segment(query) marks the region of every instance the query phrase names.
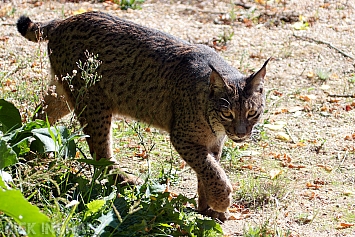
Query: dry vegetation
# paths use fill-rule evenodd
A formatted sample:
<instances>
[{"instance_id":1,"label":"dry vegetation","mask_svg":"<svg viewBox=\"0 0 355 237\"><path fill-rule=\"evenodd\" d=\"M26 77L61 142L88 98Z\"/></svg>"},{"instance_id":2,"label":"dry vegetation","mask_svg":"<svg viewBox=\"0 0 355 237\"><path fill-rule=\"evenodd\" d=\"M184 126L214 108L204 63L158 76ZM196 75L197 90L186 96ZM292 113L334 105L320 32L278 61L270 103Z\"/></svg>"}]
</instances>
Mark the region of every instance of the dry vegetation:
<instances>
[{"instance_id":1,"label":"dry vegetation","mask_svg":"<svg viewBox=\"0 0 355 237\"><path fill-rule=\"evenodd\" d=\"M223 164L235 186L235 204L231 208L233 218L222 225L225 236L251 236L253 230L265 230L265 236L344 236L355 236L355 57L355 2L348 0L311 1L301 0L265 1L247 1L236 6L228 1L190 1L146 0L141 10L121 11L117 4L108 1L103 3L42 1L19 1L1 2L0 19L0 96L12 101L21 109L23 120L29 119L40 97L44 79L48 77L45 44L39 45L28 42L17 33L14 24L20 15L25 14L36 20L46 20L65 17L89 10L101 10L141 24L159 29L192 42L207 44L216 48L225 59L245 73L250 73L261 66L268 57L274 57L267 67L267 108L254 137L245 144L234 144L227 142ZM195 195L195 179L190 169L181 166L177 153L170 154L171 148L166 134L157 134L153 128L143 131L149 144L154 146L150 154L151 160L161 162L166 160L173 161L174 167L180 175L180 181L173 185L172 190L191 196ZM115 152L122 164L129 163L128 167L138 172L147 170L136 138L123 136L120 132L125 123L120 122L116 134ZM158 171L160 166L152 164Z\"/></svg>"}]
</instances>

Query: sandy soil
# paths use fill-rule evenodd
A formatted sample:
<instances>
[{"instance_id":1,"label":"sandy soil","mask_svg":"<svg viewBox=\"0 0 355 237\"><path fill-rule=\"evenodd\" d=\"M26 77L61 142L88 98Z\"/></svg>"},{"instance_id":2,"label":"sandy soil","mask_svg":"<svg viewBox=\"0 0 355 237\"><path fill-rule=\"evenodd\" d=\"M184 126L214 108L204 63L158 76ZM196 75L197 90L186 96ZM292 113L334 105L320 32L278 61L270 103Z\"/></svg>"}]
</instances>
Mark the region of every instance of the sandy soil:
<instances>
[{"instance_id":1,"label":"sandy soil","mask_svg":"<svg viewBox=\"0 0 355 237\"><path fill-rule=\"evenodd\" d=\"M0 60L2 93L7 93L12 90L18 90L15 103L21 106L25 117L34 102L22 98L22 94L26 93L26 86L33 85L34 98L39 93L42 79L48 76L46 71L47 61L41 62L36 54L44 47L32 44L26 41L17 33L14 25L18 17L23 14L29 15L33 20L46 20L65 17L85 11L94 10L101 10L141 24L159 29L192 42L207 44L216 48L225 59L244 73L251 73L262 65L267 58L273 57L267 68L267 108L261 124L271 124L260 128L268 138L250 141L247 156L240 155L241 162L236 165L224 164L229 175L235 184L237 191L241 184L241 180L252 177L270 179L271 170L282 171L281 177L286 186L284 195L266 204L262 204L252 207L246 206L232 214L235 220L227 221L222 225L226 236L242 236L244 230L251 226L261 226L266 223L270 232L277 236L355 236L355 227L342 228L341 223L355 224L355 90L355 2L348 0L309 1L301 0L268 1L268 5L262 5L263 1L244 1L243 6L234 6L228 1L172 1L147 0L142 6L142 10L119 10L117 5L110 2L100 3L64 3L52 1L15 1L2 2L0 12ZM180 186L179 192L194 193L194 178L185 172L186 176ZM12 81L12 77L22 78L24 84L19 85ZM236 200L236 208L244 204Z\"/></svg>"}]
</instances>

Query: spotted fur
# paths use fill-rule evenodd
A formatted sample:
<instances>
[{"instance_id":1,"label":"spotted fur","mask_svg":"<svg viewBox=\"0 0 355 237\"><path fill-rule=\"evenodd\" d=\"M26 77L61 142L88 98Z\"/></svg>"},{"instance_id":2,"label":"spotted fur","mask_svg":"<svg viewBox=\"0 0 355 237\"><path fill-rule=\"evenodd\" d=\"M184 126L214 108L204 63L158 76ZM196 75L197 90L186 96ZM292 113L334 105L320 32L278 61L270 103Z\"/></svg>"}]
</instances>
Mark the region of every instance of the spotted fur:
<instances>
[{"instance_id":1,"label":"spotted fur","mask_svg":"<svg viewBox=\"0 0 355 237\"><path fill-rule=\"evenodd\" d=\"M96 12L88 12L61 20L55 20L44 23L38 22L34 23L29 18L24 16L19 19L17 25L19 32L27 39L35 42L44 40L48 41L48 52L53 76L44 99L45 104L44 111L48 116L49 122L54 123L73 109L84 128L84 132L90 136L87 140L91 152L97 159L102 158L113 159L111 131L112 116L117 114L133 118L163 129L170 133L171 141L180 155L196 172L198 180L198 211L222 219L226 218L225 214L232 201L232 186L226 174L219 164L223 145L227 136L238 143L250 136L253 127L258 121L263 111L265 102L264 93L264 79L267 61L257 73L245 76L229 65L212 49L204 45L192 44L165 33L135 24L104 13ZM84 96L78 92L85 86L76 62L86 60L85 51L95 54L102 63L96 71L103 77L87 90ZM77 74L70 83L62 78L71 73L77 69ZM79 95L81 103L77 103Z\"/></svg>"}]
</instances>

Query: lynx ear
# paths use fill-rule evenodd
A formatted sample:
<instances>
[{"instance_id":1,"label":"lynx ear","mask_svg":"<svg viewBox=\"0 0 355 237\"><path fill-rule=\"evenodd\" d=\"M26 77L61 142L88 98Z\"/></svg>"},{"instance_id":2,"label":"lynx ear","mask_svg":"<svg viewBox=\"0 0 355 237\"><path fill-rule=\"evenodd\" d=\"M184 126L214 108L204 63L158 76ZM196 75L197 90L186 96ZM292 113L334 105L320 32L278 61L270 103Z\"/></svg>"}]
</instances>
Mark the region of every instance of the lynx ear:
<instances>
[{"instance_id":1,"label":"lynx ear","mask_svg":"<svg viewBox=\"0 0 355 237\"><path fill-rule=\"evenodd\" d=\"M272 58L269 58L264 64L263 66L258 72L254 73L247 78L246 81L245 91L247 95L251 95L255 92L263 93L264 82L264 78L266 74L266 66L270 60Z\"/></svg>"},{"instance_id":2,"label":"lynx ear","mask_svg":"<svg viewBox=\"0 0 355 237\"><path fill-rule=\"evenodd\" d=\"M223 91L226 85L225 81L224 80L220 75L219 73L214 70L214 68L212 68L212 71L210 75L210 86L209 84L210 92L210 96L212 96L217 93Z\"/></svg>"}]
</instances>

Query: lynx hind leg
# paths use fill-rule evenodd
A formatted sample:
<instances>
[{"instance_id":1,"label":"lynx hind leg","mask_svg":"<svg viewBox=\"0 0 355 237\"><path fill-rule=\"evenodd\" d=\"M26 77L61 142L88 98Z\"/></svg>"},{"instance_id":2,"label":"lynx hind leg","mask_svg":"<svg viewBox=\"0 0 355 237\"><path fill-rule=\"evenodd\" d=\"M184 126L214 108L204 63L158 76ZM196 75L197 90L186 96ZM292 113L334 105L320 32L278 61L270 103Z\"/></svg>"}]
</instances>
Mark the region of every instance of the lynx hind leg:
<instances>
[{"instance_id":1,"label":"lynx hind leg","mask_svg":"<svg viewBox=\"0 0 355 237\"><path fill-rule=\"evenodd\" d=\"M67 100L70 98L65 91L62 84L57 81L59 80L52 80L48 87L47 91L44 93L44 97L42 102L37 108L41 105L41 109L34 115L34 119L35 118L46 120L47 117L51 126L57 121L66 115L70 113L72 106L71 100Z\"/></svg>"},{"instance_id":2,"label":"lynx hind leg","mask_svg":"<svg viewBox=\"0 0 355 237\"><path fill-rule=\"evenodd\" d=\"M91 153L93 157L97 160L104 158L114 162L114 165L109 167L109 170L115 175L115 179L120 183L127 183L132 185L141 184L143 181L139 178L133 175L126 173L120 169L117 160L114 158L112 148L112 130L111 126L113 113L109 105L104 105L108 102L105 103L105 98L94 97L93 99L84 103L86 106L81 110L76 108L76 114L79 114L79 120L81 124L84 128L83 130L86 135L90 135L86 139Z\"/></svg>"}]
</instances>

